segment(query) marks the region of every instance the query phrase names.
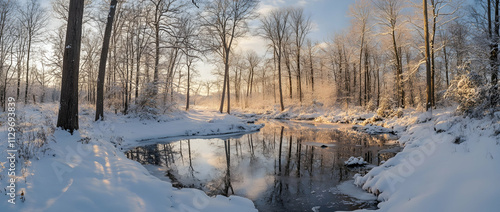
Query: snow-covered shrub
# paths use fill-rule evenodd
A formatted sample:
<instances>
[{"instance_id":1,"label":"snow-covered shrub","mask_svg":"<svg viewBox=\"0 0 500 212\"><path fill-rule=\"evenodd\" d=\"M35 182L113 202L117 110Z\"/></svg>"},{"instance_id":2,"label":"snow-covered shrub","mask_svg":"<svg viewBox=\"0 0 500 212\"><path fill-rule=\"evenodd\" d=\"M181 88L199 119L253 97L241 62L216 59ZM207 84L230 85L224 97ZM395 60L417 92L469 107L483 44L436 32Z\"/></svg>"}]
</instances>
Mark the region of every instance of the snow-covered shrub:
<instances>
[{"instance_id":1,"label":"snow-covered shrub","mask_svg":"<svg viewBox=\"0 0 500 212\"><path fill-rule=\"evenodd\" d=\"M375 111L377 108L374 100L372 99L367 103L366 108L368 111Z\"/></svg>"},{"instance_id":2,"label":"snow-covered shrub","mask_svg":"<svg viewBox=\"0 0 500 212\"><path fill-rule=\"evenodd\" d=\"M16 132L16 136L15 145L18 150L18 156L24 160L27 161L33 158L38 158L40 153L44 154L49 149L46 145L50 140L52 135L55 130L54 124L49 116L44 116L44 124L34 124L33 120L29 119L28 121L23 113L17 113L18 120L17 121L19 124L15 126Z\"/></svg>"},{"instance_id":3,"label":"snow-covered shrub","mask_svg":"<svg viewBox=\"0 0 500 212\"><path fill-rule=\"evenodd\" d=\"M402 117L404 113L402 108L398 108L397 110L393 111L393 114L392 112L391 117L395 117L400 118Z\"/></svg>"},{"instance_id":4,"label":"snow-covered shrub","mask_svg":"<svg viewBox=\"0 0 500 212\"><path fill-rule=\"evenodd\" d=\"M364 126L368 124L375 124L376 126L376 122L383 121L383 118L377 115L375 115L369 118L364 121L363 121L362 125Z\"/></svg>"},{"instance_id":5,"label":"snow-covered shrub","mask_svg":"<svg viewBox=\"0 0 500 212\"><path fill-rule=\"evenodd\" d=\"M389 100L387 98L383 98L380 103L379 107L377 111L377 115L381 117L388 117L393 112L390 105Z\"/></svg>"},{"instance_id":6,"label":"snow-covered shrub","mask_svg":"<svg viewBox=\"0 0 500 212\"><path fill-rule=\"evenodd\" d=\"M155 119L160 112L160 111L157 106L156 96L155 92L154 88L155 89L153 84L149 83L146 87L140 94L135 105L132 105L130 111L131 112L135 115L136 115L142 119Z\"/></svg>"},{"instance_id":7,"label":"snow-covered shrub","mask_svg":"<svg viewBox=\"0 0 500 212\"><path fill-rule=\"evenodd\" d=\"M110 88L110 90L106 92L105 93L104 99L106 99L107 100L103 102L106 104L106 108L107 107L114 111L115 115L118 111L118 110L121 106L121 101L120 96L122 92L122 90L121 86L113 85Z\"/></svg>"},{"instance_id":8,"label":"snow-covered shrub","mask_svg":"<svg viewBox=\"0 0 500 212\"><path fill-rule=\"evenodd\" d=\"M420 102L421 103L418 103L416 108L415 110L419 112L425 112L425 104L426 104L425 102L421 102L420 99L420 97L417 97L417 98L416 102Z\"/></svg>"},{"instance_id":9,"label":"snow-covered shrub","mask_svg":"<svg viewBox=\"0 0 500 212\"><path fill-rule=\"evenodd\" d=\"M492 113L497 110L498 110L500 101L500 93L498 89L498 85L493 86L488 83L488 80L479 74L473 71L469 71L468 73L457 76L455 80L451 84L444 97L458 102L457 112L475 117L481 116L487 113Z\"/></svg>"}]
</instances>

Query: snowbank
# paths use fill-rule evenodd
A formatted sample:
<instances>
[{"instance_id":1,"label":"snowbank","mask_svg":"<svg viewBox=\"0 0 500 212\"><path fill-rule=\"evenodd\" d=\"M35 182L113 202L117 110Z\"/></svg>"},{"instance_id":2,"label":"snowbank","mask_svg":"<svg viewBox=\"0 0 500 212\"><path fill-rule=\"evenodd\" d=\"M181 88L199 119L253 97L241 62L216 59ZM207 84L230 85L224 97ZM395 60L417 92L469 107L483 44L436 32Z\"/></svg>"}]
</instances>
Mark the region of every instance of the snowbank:
<instances>
[{"instance_id":1,"label":"snowbank","mask_svg":"<svg viewBox=\"0 0 500 212\"><path fill-rule=\"evenodd\" d=\"M382 202L378 205L381 211L498 211L500 204L498 200L500 183L500 125L499 119L486 118L478 120L454 116L451 110L434 111L434 117L429 120L428 114L417 116L413 123L409 124L407 130L400 133L401 137L399 141L405 145L403 151L387 161L382 165L373 169L364 176L355 176L355 184L372 193L378 195L378 200Z\"/></svg>"},{"instance_id":2,"label":"snowbank","mask_svg":"<svg viewBox=\"0 0 500 212\"><path fill-rule=\"evenodd\" d=\"M36 152L35 157L30 160L23 160L16 165L24 169L17 171L16 189L17 197L15 206L7 202L8 196L4 194L0 203L1 211L229 211L256 211L252 201L236 196L226 197L222 196L208 197L202 190L173 188L171 184L153 176L140 164L126 158L122 151L128 146L137 145L139 139L151 139L157 137L174 137L190 135L207 135L240 133L258 130L262 125L250 125L233 116L207 111L195 111L187 113L177 114L169 121L144 121L106 113L106 121L93 122L93 111L85 106L80 114L80 130L73 135L61 130L55 130L53 134L48 136L45 150ZM19 116L24 116L26 121L40 126L48 120L55 124L57 105L52 104L39 105L19 109ZM0 181L4 188L10 179L6 175L6 165L3 159L0 168ZM1 124L0 135L3 139L7 137L6 126ZM6 142L2 142L0 156L6 158ZM22 191L25 201L19 200ZM0 118L5 120L5 114L1 114ZM5 193L3 188L0 192Z\"/></svg>"},{"instance_id":3,"label":"snowbank","mask_svg":"<svg viewBox=\"0 0 500 212\"><path fill-rule=\"evenodd\" d=\"M299 120L303 117L314 118L314 122L327 123L345 123L354 124L353 129L371 134L385 133L398 135L400 144L404 146L403 150L394 157L386 161L380 166L373 169L363 176L359 175L355 176L354 184L378 197L380 211L498 211L500 207L500 188L500 112L495 112L493 116L479 120L457 116L454 112L456 107L434 110L432 115L412 109L399 110L397 116L381 117L372 112L368 112L356 107L350 109L347 114L344 110L337 108L324 108L312 106L307 108L291 107L282 112L271 111L261 115L265 118L271 118Z\"/></svg>"}]
</instances>

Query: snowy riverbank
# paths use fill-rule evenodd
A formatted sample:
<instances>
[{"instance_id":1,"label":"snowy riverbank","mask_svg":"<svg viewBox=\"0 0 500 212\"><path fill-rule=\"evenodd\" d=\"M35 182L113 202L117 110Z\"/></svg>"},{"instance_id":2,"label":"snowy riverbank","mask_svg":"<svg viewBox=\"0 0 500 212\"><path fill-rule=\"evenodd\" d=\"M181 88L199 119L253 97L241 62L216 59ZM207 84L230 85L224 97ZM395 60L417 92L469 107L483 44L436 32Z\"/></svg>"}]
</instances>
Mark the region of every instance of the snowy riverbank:
<instances>
[{"instance_id":1,"label":"snowy riverbank","mask_svg":"<svg viewBox=\"0 0 500 212\"><path fill-rule=\"evenodd\" d=\"M354 124L354 129L372 134L383 133L398 134L399 142L404 147L402 151L382 165L373 169L364 176L357 175L354 180L354 184L373 194L377 195L380 211L497 211L500 207L498 199L500 195L500 145L500 112L496 112L494 117L487 117L480 119L467 118L455 114L453 107L433 111L432 118L426 113L410 109L399 111L394 111L386 117L380 117L374 112L365 112L358 108L351 109L348 113L340 109L329 110L319 106L310 106L306 108L290 107L283 112L271 111L259 111L260 116L267 118L298 120L311 120L324 123L347 123Z\"/></svg>"},{"instance_id":2,"label":"snowy riverbank","mask_svg":"<svg viewBox=\"0 0 500 212\"><path fill-rule=\"evenodd\" d=\"M222 196L208 197L202 190L173 188L171 184L152 176L142 165L126 158L122 151L126 148L138 144L137 140L164 137L199 136L250 132L258 130L261 126L247 123L239 118L208 111L179 112L169 117L162 117L161 121L141 119L106 113L106 121L93 122L94 112L86 106L82 107L80 114L80 130L73 135L54 128L58 106L54 104L44 104L18 108L17 115L20 119L17 124L22 132L16 134L18 138L32 140L28 143L20 140L17 145L25 157L18 158L16 166L16 205L10 204L8 192L2 188L0 206L3 211L257 211L250 200L236 196L226 197ZM0 143L1 166L0 177L1 186L5 188L8 184L7 141ZM7 138L7 124L2 120L0 128L0 137ZM0 118L5 121L7 116L3 113Z\"/></svg>"},{"instance_id":3,"label":"snowy riverbank","mask_svg":"<svg viewBox=\"0 0 500 212\"><path fill-rule=\"evenodd\" d=\"M408 124L407 130L401 132L399 142L405 146L402 151L382 165L371 170L367 175L355 177L355 184L370 192L378 195L378 200L382 202L378 205L381 211L498 211L500 204L498 200L500 183L500 121L499 112L495 118L472 119L456 116L449 110L435 110L431 120L426 114L421 114Z\"/></svg>"}]
</instances>

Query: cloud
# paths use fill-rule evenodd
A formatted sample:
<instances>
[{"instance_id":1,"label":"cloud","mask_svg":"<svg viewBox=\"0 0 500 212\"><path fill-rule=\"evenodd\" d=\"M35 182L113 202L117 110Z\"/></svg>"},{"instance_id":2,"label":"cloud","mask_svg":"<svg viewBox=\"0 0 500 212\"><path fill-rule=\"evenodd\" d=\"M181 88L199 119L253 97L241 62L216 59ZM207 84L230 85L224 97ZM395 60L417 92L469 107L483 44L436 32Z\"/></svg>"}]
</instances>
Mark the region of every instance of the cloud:
<instances>
[{"instance_id":1,"label":"cloud","mask_svg":"<svg viewBox=\"0 0 500 212\"><path fill-rule=\"evenodd\" d=\"M301 7L305 6L308 2L305 0L299 0L297 3L297 5Z\"/></svg>"},{"instance_id":2,"label":"cloud","mask_svg":"<svg viewBox=\"0 0 500 212\"><path fill-rule=\"evenodd\" d=\"M273 9L277 9L278 7L274 5L268 4L260 4L259 9L258 7L257 11L260 15L264 16L270 13Z\"/></svg>"},{"instance_id":3,"label":"cloud","mask_svg":"<svg viewBox=\"0 0 500 212\"><path fill-rule=\"evenodd\" d=\"M272 0L273 4L276 5L280 4L284 4L286 2L283 0Z\"/></svg>"},{"instance_id":4,"label":"cloud","mask_svg":"<svg viewBox=\"0 0 500 212\"><path fill-rule=\"evenodd\" d=\"M258 55L262 56L266 54L267 48L267 41L261 37L259 36L247 36L238 40L237 43L236 50L241 52L249 50L254 50Z\"/></svg>"},{"instance_id":5,"label":"cloud","mask_svg":"<svg viewBox=\"0 0 500 212\"><path fill-rule=\"evenodd\" d=\"M320 42L322 43L318 43L316 46L320 48L325 49L329 46L329 44L325 42Z\"/></svg>"}]
</instances>

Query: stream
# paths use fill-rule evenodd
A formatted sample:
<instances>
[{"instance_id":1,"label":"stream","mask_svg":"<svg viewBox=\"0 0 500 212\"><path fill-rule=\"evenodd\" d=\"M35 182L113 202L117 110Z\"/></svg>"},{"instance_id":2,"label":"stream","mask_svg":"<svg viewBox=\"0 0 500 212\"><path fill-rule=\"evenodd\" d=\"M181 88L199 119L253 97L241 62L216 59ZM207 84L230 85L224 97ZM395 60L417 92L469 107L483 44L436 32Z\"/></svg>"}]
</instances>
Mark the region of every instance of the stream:
<instances>
[{"instance_id":1,"label":"stream","mask_svg":"<svg viewBox=\"0 0 500 212\"><path fill-rule=\"evenodd\" d=\"M311 211L314 206L321 211L368 209L376 209L377 200L361 200L346 194L336 186L351 179L357 173L366 173L369 169L394 156L398 150L398 145L394 143L395 137L387 134L373 135L352 131L351 125L333 124L316 124L312 122L302 122L265 120L258 122L266 124L260 131L242 135L200 139L186 139L174 141L158 140L153 144L135 147L126 152L127 157L144 165L154 176L172 183L174 187L183 188L187 187L201 189L210 196L219 195L237 195L251 199L259 211ZM361 157L369 164L364 166L347 167L344 162L352 156ZM362 189L352 186L359 193Z\"/></svg>"}]
</instances>

